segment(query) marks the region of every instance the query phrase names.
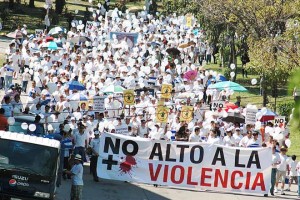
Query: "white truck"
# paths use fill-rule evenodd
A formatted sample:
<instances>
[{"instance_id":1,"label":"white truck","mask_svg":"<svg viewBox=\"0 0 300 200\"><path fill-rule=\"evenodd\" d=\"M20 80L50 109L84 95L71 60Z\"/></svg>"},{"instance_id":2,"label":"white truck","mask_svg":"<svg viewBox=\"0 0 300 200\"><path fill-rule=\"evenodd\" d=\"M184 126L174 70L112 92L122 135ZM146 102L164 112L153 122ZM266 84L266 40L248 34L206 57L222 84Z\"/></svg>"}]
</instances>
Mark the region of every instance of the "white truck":
<instances>
[{"instance_id":1,"label":"white truck","mask_svg":"<svg viewBox=\"0 0 300 200\"><path fill-rule=\"evenodd\" d=\"M14 200L19 199L23 200L46 199L53 199L55 193L57 176L60 159L60 142L53 139L51 139L23 134L3 131L0 131L0 200Z\"/></svg>"}]
</instances>

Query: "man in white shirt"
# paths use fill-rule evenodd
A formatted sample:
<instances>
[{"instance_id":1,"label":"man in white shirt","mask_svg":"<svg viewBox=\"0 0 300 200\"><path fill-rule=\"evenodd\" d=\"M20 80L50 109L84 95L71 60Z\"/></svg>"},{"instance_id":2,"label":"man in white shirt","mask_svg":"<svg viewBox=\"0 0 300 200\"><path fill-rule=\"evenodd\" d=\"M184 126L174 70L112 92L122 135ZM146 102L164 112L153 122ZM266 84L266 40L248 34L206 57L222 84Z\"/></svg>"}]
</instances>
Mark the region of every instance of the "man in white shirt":
<instances>
[{"instance_id":1,"label":"man in white shirt","mask_svg":"<svg viewBox=\"0 0 300 200\"><path fill-rule=\"evenodd\" d=\"M246 136L245 136L240 140L239 145L241 147L247 147L247 145L249 141L252 137L252 132L250 131L248 131Z\"/></svg>"},{"instance_id":2,"label":"man in white shirt","mask_svg":"<svg viewBox=\"0 0 300 200\"><path fill-rule=\"evenodd\" d=\"M235 128L235 134L234 132L233 137L235 140L235 145L238 146L239 146L239 144L241 140L243 137L241 134L241 132L240 128L236 127L238 128Z\"/></svg>"},{"instance_id":3,"label":"man in white shirt","mask_svg":"<svg viewBox=\"0 0 300 200\"><path fill-rule=\"evenodd\" d=\"M189 142L201 142L200 129L200 127L196 127L195 126L194 131L189 137Z\"/></svg>"},{"instance_id":4,"label":"man in white shirt","mask_svg":"<svg viewBox=\"0 0 300 200\"><path fill-rule=\"evenodd\" d=\"M99 182L97 174L97 165L99 153L100 144L100 140L99 135L100 135L99 131L94 131L94 137L91 141L90 146L92 149L91 163L90 162L91 168L91 169L93 176L95 182Z\"/></svg>"},{"instance_id":5,"label":"man in white shirt","mask_svg":"<svg viewBox=\"0 0 300 200\"><path fill-rule=\"evenodd\" d=\"M75 163L71 170L72 171L65 171L65 173L72 176L72 184L70 196L71 196L71 200L80 200L82 199L82 195L83 183L83 170L82 159L81 155L77 154L76 153L74 161Z\"/></svg>"},{"instance_id":6,"label":"man in white shirt","mask_svg":"<svg viewBox=\"0 0 300 200\"><path fill-rule=\"evenodd\" d=\"M88 138L86 133L84 124L80 123L78 126L78 129L73 130L74 144L75 148L74 150L74 154L80 154L82 157L84 162L85 160L86 162L85 154L85 150L87 146L88 142L87 143L87 138Z\"/></svg>"}]
</instances>

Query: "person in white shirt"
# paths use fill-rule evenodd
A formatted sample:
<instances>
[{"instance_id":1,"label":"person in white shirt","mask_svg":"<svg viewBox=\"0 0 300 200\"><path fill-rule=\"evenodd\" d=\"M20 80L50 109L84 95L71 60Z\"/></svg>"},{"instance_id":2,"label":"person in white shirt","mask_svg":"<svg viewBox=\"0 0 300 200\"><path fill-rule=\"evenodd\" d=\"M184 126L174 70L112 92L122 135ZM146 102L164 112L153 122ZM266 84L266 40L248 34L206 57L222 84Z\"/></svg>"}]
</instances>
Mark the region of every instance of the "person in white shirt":
<instances>
[{"instance_id":1,"label":"person in white shirt","mask_svg":"<svg viewBox=\"0 0 300 200\"><path fill-rule=\"evenodd\" d=\"M293 182L294 180L296 184L298 184L298 180L296 168L297 164L296 157L296 155L292 155L292 161L288 164L289 178L289 182L288 189L286 189L286 191L290 191L291 185Z\"/></svg>"},{"instance_id":2,"label":"person in white shirt","mask_svg":"<svg viewBox=\"0 0 300 200\"><path fill-rule=\"evenodd\" d=\"M31 73L30 75L29 71L27 67L22 75L22 91L26 93L27 89L28 83L29 82L31 78Z\"/></svg>"},{"instance_id":3,"label":"person in white shirt","mask_svg":"<svg viewBox=\"0 0 300 200\"><path fill-rule=\"evenodd\" d=\"M196 126L194 129L194 131L191 135L190 133L189 139L189 142L201 142L200 129L201 128Z\"/></svg>"},{"instance_id":4,"label":"person in white shirt","mask_svg":"<svg viewBox=\"0 0 300 200\"><path fill-rule=\"evenodd\" d=\"M274 145L272 148L272 164L271 181L270 193L273 197L274 195L274 188L276 180L277 166L281 162L280 160L279 153L276 152L276 148Z\"/></svg>"},{"instance_id":5,"label":"person in white shirt","mask_svg":"<svg viewBox=\"0 0 300 200\"><path fill-rule=\"evenodd\" d=\"M258 132L254 131L252 135L253 137L250 139L249 140L247 143L247 147L250 148L261 147L261 142L258 138Z\"/></svg>"},{"instance_id":6,"label":"person in white shirt","mask_svg":"<svg viewBox=\"0 0 300 200\"><path fill-rule=\"evenodd\" d=\"M82 160L82 156L78 154L75 155L74 163L75 163L71 170L72 171L65 171L65 173L72 176L72 184L70 196L71 196L71 200L78 200L82 199L82 192L84 183L83 182L83 169Z\"/></svg>"},{"instance_id":7,"label":"person in white shirt","mask_svg":"<svg viewBox=\"0 0 300 200\"><path fill-rule=\"evenodd\" d=\"M239 146L239 144L241 140L243 137L241 134L241 132L240 128L235 128L235 134L234 132L233 136L235 140L235 146Z\"/></svg>"},{"instance_id":8,"label":"person in white shirt","mask_svg":"<svg viewBox=\"0 0 300 200\"><path fill-rule=\"evenodd\" d=\"M226 135L227 134L223 139L223 145L226 146L235 146L235 140L233 136L232 135L232 128L228 128L226 131Z\"/></svg>"},{"instance_id":9,"label":"person in white shirt","mask_svg":"<svg viewBox=\"0 0 300 200\"><path fill-rule=\"evenodd\" d=\"M84 124L82 123L81 122L78 126L78 129L73 130L74 144L75 148L74 149L74 154L80 154L82 157L84 162L85 160L86 162L85 155L85 150L87 146L88 142L87 143L87 138L88 138L86 133Z\"/></svg>"},{"instance_id":10,"label":"person in white shirt","mask_svg":"<svg viewBox=\"0 0 300 200\"><path fill-rule=\"evenodd\" d=\"M149 130L147 126L146 127L146 122L145 120L141 120L141 124L138 128L137 136L138 134L138 136L143 138L147 138L149 134Z\"/></svg>"},{"instance_id":11,"label":"person in white shirt","mask_svg":"<svg viewBox=\"0 0 300 200\"><path fill-rule=\"evenodd\" d=\"M212 144L220 144L221 142L219 137L217 137L217 133L216 130L211 130L210 133L210 135L207 141L207 143Z\"/></svg>"},{"instance_id":12,"label":"person in white shirt","mask_svg":"<svg viewBox=\"0 0 300 200\"><path fill-rule=\"evenodd\" d=\"M4 80L5 78L5 91L7 91L12 83L13 75L14 71L15 71L13 67L11 66L12 62L10 59L6 65L4 65L5 76Z\"/></svg>"},{"instance_id":13,"label":"person in white shirt","mask_svg":"<svg viewBox=\"0 0 300 200\"><path fill-rule=\"evenodd\" d=\"M298 198L300 198L300 162L298 162L296 168L297 172L298 184Z\"/></svg>"},{"instance_id":14,"label":"person in white shirt","mask_svg":"<svg viewBox=\"0 0 300 200\"><path fill-rule=\"evenodd\" d=\"M92 155L90 161L91 161L90 165L91 167L91 171L93 175L94 180L95 182L99 182L97 174L97 165L99 154L100 144L100 140L99 135L100 135L99 131L94 131L94 138L91 140L90 145L90 146L92 150Z\"/></svg>"},{"instance_id":15,"label":"person in white shirt","mask_svg":"<svg viewBox=\"0 0 300 200\"><path fill-rule=\"evenodd\" d=\"M287 159L288 157L286 155L287 150L283 145L280 149L280 155L279 153L280 160L280 164L277 165L277 168L276 183L275 193L278 192L278 186L280 180L281 182L281 195L285 195L284 191L283 191L285 183L286 174L287 166Z\"/></svg>"},{"instance_id":16,"label":"person in white shirt","mask_svg":"<svg viewBox=\"0 0 300 200\"><path fill-rule=\"evenodd\" d=\"M240 140L239 145L241 147L247 147L247 145L249 141L252 137L252 132L250 131L248 131L246 136L245 136Z\"/></svg>"}]
</instances>

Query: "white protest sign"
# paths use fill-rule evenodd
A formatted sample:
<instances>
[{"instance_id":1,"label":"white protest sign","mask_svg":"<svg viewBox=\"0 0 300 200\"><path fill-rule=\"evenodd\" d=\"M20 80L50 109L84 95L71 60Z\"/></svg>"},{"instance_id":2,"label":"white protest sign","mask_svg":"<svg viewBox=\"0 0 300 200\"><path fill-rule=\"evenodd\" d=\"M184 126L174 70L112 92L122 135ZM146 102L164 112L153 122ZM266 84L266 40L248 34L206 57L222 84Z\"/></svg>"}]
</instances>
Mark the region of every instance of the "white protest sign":
<instances>
[{"instance_id":1,"label":"white protest sign","mask_svg":"<svg viewBox=\"0 0 300 200\"><path fill-rule=\"evenodd\" d=\"M94 31L92 30L100 24L98 22L88 21L86 23L85 30L86 34L88 32Z\"/></svg>"},{"instance_id":2,"label":"white protest sign","mask_svg":"<svg viewBox=\"0 0 300 200\"><path fill-rule=\"evenodd\" d=\"M247 108L246 107L246 111L245 122L247 124L255 124L256 122L256 114L258 111L257 109Z\"/></svg>"},{"instance_id":3,"label":"white protest sign","mask_svg":"<svg viewBox=\"0 0 300 200\"><path fill-rule=\"evenodd\" d=\"M218 110L218 111L223 109L225 106L225 101L213 101L212 104L212 110L216 110L214 111Z\"/></svg>"},{"instance_id":4,"label":"white protest sign","mask_svg":"<svg viewBox=\"0 0 300 200\"><path fill-rule=\"evenodd\" d=\"M171 142L163 140L152 140L148 138L139 138L115 134L103 133L101 136L97 172L100 178L132 182L191 188L197 188L229 192L267 194L269 191L271 180L271 159L272 155L271 148L237 148L214 145L203 143Z\"/></svg>"},{"instance_id":5,"label":"white protest sign","mask_svg":"<svg viewBox=\"0 0 300 200\"><path fill-rule=\"evenodd\" d=\"M124 124L123 125L117 126L115 128L116 134L128 135L128 126Z\"/></svg>"},{"instance_id":6,"label":"white protest sign","mask_svg":"<svg viewBox=\"0 0 300 200\"><path fill-rule=\"evenodd\" d=\"M274 120L274 125L280 127L280 128L284 128L285 126L285 116L276 116Z\"/></svg>"},{"instance_id":7,"label":"white protest sign","mask_svg":"<svg viewBox=\"0 0 300 200\"><path fill-rule=\"evenodd\" d=\"M93 98L93 108L95 111L96 112L104 112L105 108L104 107L104 101L105 97L95 96Z\"/></svg>"},{"instance_id":8,"label":"white protest sign","mask_svg":"<svg viewBox=\"0 0 300 200\"><path fill-rule=\"evenodd\" d=\"M35 35L36 37L40 37L43 33L43 30L41 29L35 29Z\"/></svg>"}]
</instances>

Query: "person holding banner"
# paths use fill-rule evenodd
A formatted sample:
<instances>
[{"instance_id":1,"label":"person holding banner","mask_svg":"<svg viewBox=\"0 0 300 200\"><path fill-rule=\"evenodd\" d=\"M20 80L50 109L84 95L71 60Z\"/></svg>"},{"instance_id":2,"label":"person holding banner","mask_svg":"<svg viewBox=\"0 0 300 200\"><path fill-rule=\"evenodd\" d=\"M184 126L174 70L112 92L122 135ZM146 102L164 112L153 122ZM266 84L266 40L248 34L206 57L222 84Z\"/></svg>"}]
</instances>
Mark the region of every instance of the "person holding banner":
<instances>
[{"instance_id":1,"label":"person holding banner","mask_svg":"<svg viewBox=\"0 0 300 200\"><path fill-rule=\"evenodd\" d=\"M226 146L235 146L235 140L232 134L232 131L233 127L231 127L226 130L226 135L223 139L223 145Z\"/></svg>"},{"instance_id":2,"label":"person holding banner","mask_svg":"<svg viewBox=\"0 0 300 200\"><path fill-rule=\"evenodd\" d=\"M217 136L217 131L216 129L212 129L210 132L209 139L208 137L207 143L212 144L221 144L220 138Z\"/></svg>"},{"instance_id":3,"label":"person holding banner","mask_svg":"<svg viewBox=\"0 0 300 200\"><path fill-rule=\"evenodd\" d=\"M251 140L252 136L252 132L250 131L248 131L246 136L244 136L241 140L239 144L240 147L247 147L248 142Z\"/></svg>"},{"instance_id":4,"label":"person holding banner","mask_svg":"<svg viewBox=\"0 0 300 200\"><path fill-rule=\"evenodd\" d=\"M281 161L280 160L279 153L276 152L276 148L274 145L272 148L272 164L271 181L270 193L273 197L274 195L274 189L276 181L277 165L279 165Z\"/></svg>"},{"instance_id":5,"label":"person holding banner","mask_svg":"<svg viewBox=\"0 0 300 200\"><path fill-rule=\"evenodd\" d=\"M192 134L190 134L189 138L189 142L201 142L200 129L201 128L197 126L193 128L195 129L194 130Z\"/></svg>"},{"instance_id":6,"label":"person holding banner","mask_svg":"<svg viewBox=\"0 0 300 200\"><path fill-rule=\"evenodd\" d=\"M90 166L91 164L91 169L93 177L93 179L95 182L99 182L99 180L97 174L97 165L99 154L100 144L100 140L99 135L100 137L100 132L98 131L94 131L94 138L91 140L90 145L90 146L92 150L92 156L90 160L91 161Z\"/></svg>"},{"instance_id":7,"label":"person holding banner","mask_svg":"<svg viewBox=\"0 0 300 200\"><path fill-rule=\"evenodd\" d=\"M261 142L258 138L258 131L254 131L252 135L252 137L247 143L247 147L250 148L254 148L261 147Z\"/></svg>"},{"instance_id":8,"label":"person holding banner","mask_svg":"<svg viewBox=\"0 0 300 200\"><path fill-rule=\"evenodd\" d=\"M189 132L188 128L188 124L186 123L184 123L179 129L176 133L175 138L176 136L176 141L188 141L189 137L188 131Z\"/></svg>"}]
</instances>

